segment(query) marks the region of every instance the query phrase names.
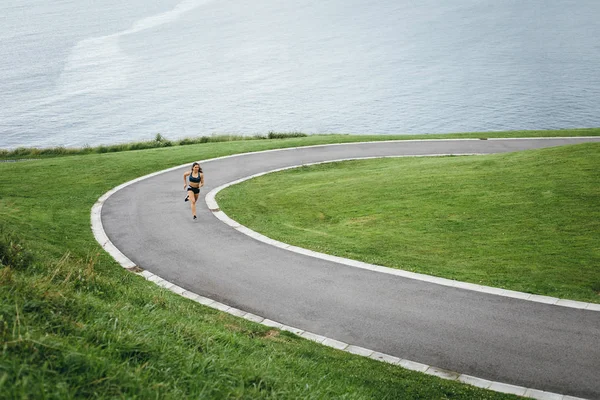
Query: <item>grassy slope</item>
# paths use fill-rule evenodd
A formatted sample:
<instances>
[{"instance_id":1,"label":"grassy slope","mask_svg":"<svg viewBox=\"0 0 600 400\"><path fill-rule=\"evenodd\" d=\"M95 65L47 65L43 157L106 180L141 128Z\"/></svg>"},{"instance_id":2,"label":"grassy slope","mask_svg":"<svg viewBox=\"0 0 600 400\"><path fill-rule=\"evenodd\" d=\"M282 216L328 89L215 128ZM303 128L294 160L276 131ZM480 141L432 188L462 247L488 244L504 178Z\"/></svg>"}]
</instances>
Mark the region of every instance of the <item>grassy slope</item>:
<instances>
[{"instance_id":1,"label":"grassy slope","mask_svg":"<svg viewBox=\"0 0 600 400\"><path fill-rule=\"evenodd\" d=\"M350 161L312 166L266 175L226 189L216 197L221 209L237 221L274 239L322 252L382 265L475 283L564 298L595 302L600 302L600 176L600 144L593 143L506 154L472 157L414 158Z\"/></svg>"},{"instance_id":2,"label":"grassy slope","mask_svg":"<svg viewBox=\"0 0 600 400\"><path fill-rule=\"evenodd\" d=\"M6 398L74 398L78 397L175 398L360 398L508 398L512 397L489 392L423 375L319 346L305 340L211 310L168 292L120 268L96 243L89 229L89 211L99 196L117 185L142 175L195 160L248 151L333 142L366 140L364 136L328 136L280 140L214 143L118 153L79 155L15 163L0 163L0 301L0 391ZM558 136L577 135L581 133L560 131Z\"/></svg>"}]
</instances>

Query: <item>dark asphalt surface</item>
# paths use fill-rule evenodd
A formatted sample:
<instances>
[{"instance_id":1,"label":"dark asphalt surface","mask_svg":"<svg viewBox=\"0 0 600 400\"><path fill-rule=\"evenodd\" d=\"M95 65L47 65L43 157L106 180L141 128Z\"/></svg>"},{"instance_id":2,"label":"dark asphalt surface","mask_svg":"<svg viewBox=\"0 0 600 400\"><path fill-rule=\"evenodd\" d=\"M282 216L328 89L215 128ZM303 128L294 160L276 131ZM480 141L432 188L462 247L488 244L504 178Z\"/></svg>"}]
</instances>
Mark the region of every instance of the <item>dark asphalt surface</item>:
<instances>
[{"instance_id":1,"label":"dark asphalt surface","mask_svg":"<svg viewBox=\"0 0 600 400\"><path fill-rule=\"evenodd\" d=\"M202 163L206 183L198 203L198 221L192 221L189 204L183 202L182 174L188 167L158 175L126 187L108 198L102 209L102 222L107 235L117 248L139 266L190 291L278 322L383 353L482 378L547 391L592 399L600 399L600 312L581 310L508 298L433 284L341 265L276 248L243 235L215 218L204 203L204 195L214 188L231 181L265 171L292 165L345 158L375 156L481 153L498 153L592 141L600 142L600 138L570 138L565 139L487 140L451 141L447 140L413 141L340 145L293 149L244 155Z\"/></svg>"}]
</instances>

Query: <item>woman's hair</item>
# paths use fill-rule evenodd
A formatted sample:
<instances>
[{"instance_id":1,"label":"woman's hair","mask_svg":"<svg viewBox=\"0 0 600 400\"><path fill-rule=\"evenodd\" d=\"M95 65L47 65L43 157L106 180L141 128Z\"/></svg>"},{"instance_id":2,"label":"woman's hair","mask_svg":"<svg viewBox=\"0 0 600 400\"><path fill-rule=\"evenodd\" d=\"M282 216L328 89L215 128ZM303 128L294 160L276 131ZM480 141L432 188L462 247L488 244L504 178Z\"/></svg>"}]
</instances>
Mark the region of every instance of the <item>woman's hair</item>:
<instances>
[{"instance_id":1,"label":"woman's hair","mask_svg":"<svg viewBox=\"0 0 600 400\"><path fill-rule=\"evenodd\" d=\"M199 163L198 162L194 162L191 167L192 172L194 168L197 164L199 167L199 172L202 172L202 169Z\"/></svg>"}]
</instances>

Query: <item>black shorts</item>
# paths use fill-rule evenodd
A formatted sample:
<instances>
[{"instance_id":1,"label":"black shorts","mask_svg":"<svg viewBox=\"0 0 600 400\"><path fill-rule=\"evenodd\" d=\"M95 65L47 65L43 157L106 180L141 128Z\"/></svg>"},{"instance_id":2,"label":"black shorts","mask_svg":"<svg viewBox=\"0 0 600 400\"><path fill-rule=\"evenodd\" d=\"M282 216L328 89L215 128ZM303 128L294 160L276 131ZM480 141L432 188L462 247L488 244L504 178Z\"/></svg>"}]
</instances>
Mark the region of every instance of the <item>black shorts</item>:
<instances>
[{"instance_id":1,"label":"black shorts","mask_svg":"<svg viewBox=\"0 0 600 400\"><path fill-rule=\"evenodd\" d=\"M193 191L194 194L199 194L200 190L200 188L196 188L189 186L187 187L187 191Z\"/></svg>"}]
</instances>

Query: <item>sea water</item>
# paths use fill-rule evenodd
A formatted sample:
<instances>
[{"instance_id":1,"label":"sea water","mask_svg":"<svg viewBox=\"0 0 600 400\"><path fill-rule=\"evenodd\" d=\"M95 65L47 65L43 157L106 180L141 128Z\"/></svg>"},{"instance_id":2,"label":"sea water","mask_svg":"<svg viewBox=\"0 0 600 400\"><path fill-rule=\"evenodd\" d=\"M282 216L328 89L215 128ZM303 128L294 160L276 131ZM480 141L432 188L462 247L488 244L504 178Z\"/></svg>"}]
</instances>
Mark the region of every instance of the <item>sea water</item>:
<instances>
[{"instance_id":1,"label":"sea water","mask_svg":"<svg viewBox=\"0 0 600 400\"><path fill-rule=\"evenodd\" d=\"M169 139L218 134L255 135L276 132L381 134L439 133L474 131L553 129L600 126L600 0L452 0L296 0L263 0L251 2L238 0L132 0L128 1L58 0L3 0L0 4L0 148L101 145L153 139L158 133Z\"/></svg>"}]
</instances>

